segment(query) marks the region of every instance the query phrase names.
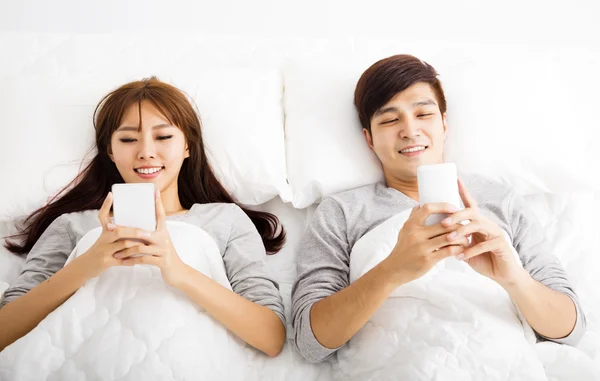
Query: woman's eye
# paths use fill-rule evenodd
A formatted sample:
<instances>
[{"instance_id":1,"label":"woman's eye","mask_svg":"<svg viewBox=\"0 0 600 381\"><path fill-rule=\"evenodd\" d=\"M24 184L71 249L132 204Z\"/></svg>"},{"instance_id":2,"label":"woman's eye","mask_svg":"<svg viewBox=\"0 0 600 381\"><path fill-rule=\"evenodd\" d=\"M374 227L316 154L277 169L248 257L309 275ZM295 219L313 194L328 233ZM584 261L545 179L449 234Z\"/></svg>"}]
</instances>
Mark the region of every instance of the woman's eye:
<instances>
[{"instance_id":1,"label":"woman's eye","mask_svg":"<svg viewBox=\"0 0 600 381\"><path fill-rule=\"evenodd\" d=\"M135 139L125 138L121 138L120 141L124 143L130 143L135 141Z\"/></svg>"},{"instance_id":2,"label":"woman's eye","mask_svg":"<svg viewBox=\"0 0 600 381\"><path fill-rule=\"evenodd\" d=\"M166 136L159 136L158 135L157 140L167 140L173 137L173 135L168 135Z\"/></svg>"}]
</instances>

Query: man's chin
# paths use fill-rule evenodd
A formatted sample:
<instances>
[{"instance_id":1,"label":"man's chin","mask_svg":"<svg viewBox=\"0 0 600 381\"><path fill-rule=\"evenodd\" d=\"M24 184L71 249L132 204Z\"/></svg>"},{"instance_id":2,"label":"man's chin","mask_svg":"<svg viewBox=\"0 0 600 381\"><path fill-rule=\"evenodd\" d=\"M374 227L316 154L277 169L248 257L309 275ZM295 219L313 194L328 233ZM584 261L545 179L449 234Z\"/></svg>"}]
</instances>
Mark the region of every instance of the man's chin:
<instances>
[{"instance_id":1,"label":"man's chin","mask_svg":"<svg viewBox=\"0 0 600 381\"><path fill-rule=\"evenodd\" d=\"M419 166L424 165L431 164L427 161L423 160L411 160L409 161L395 162L393 166L386 166L382 164L383 170L384 168L384 173L394 174L398 176L404 178L417 179L417 170Z\"/></svg>"}]
</instances>

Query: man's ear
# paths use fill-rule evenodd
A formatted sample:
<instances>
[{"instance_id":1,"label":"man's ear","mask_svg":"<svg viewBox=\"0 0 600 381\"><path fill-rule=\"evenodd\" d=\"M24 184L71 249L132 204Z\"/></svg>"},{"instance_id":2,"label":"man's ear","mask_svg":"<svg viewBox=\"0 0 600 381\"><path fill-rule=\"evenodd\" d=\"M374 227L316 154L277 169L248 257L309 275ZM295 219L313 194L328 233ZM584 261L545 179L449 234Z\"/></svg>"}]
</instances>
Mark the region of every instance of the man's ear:
<instances>
[{"instance_id":1,"label":"man's ear","mask_svg":"<svg viewBox=\"0 0 600 381\"><path fill-rule=\"evenodd\" d=\"M372 151L374 152L373 138L372 137L371 132L364 128L363 129L363 134L368 145L371 150Z\"/></svg>"},{"instance_id":2,"label":"man's ear","mask_svg":"<svg viewBox=\"0 0 600 381\"><path fill-rule=\"evenodd\" d=\"M448 127L447 126L447 117L445 112L442 116L443 129L444 135L444 140L446 139Z\"/></svg>"}]
</instances>

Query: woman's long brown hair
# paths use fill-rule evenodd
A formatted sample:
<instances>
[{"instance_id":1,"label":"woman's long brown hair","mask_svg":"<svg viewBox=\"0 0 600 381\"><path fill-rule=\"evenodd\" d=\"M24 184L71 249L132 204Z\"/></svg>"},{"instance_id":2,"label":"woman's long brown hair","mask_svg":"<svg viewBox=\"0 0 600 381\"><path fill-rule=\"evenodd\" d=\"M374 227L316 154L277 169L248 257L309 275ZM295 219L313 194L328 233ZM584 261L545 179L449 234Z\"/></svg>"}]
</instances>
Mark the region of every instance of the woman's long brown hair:
<instances>
[{"instance_id":1,"label":"woman's long brown hair","mask_svg":"<svg viewBox=\"0 0 600 381\"><path fill-rule=\"evenodd\" d=\"M115 165L107 154L112 134L119 125L125 111L132 105L137 103L141 113L141 101L151 102L168 119L171 124L180 128L184 133L189 149L189 157L183 162L178 179L178 192L181 205L188 210L196 203L235 203L233 198L218 181L207 159L201 132L201 122L198 114L183 92L153 77L123 85L105 96L96 107L94 114L95 139L97 152L93 159L77 177L44 206L29 215L19 233L5 240L5 247L15 254L27 254L49 225L62 214L99 209L113 184L124 182ZM285 244L285 232L276 216L266 213L242 208L256 226L268 254L277 253Z\"/></svg>"}]
</instances>

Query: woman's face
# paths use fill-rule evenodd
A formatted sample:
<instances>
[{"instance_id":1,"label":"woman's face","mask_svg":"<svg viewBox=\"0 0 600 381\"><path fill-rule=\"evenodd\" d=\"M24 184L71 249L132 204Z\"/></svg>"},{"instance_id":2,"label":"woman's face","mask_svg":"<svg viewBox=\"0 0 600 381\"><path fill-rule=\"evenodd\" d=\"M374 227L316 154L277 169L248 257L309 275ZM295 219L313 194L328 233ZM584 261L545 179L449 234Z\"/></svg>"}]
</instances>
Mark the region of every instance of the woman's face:
<instances>
[{"instance_id":1,"label":"woman's face","mask_svg":"<svg viewBox=\"0 0 600 381\"><path fill-rule=\"evenodd\" d=\"M162 192L173 187L177 189L177 179L184 159L189 157L189 151L184 134L180 128L172 125L151 102L141 101L141 114L137 103L126 109L120 124L111 137L111 142L109 148L109 155L126 183L154 183L156 189Z\"/></svg>"}]
</instances>

